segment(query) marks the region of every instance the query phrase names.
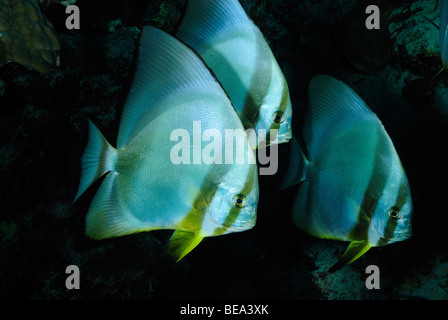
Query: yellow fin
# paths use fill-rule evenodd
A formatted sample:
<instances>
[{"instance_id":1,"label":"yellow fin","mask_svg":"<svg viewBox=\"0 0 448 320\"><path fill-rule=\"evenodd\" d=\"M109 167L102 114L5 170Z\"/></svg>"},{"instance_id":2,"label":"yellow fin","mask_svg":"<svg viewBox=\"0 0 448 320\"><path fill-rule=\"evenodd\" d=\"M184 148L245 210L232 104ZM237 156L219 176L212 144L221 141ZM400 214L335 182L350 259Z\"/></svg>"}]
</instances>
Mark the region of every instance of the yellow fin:
<instances>
[{"instance_id":1,"label":"yellow fin","mask_svg":"<svg viewBox=\"0 0 448 320\"><path fill-rule=\"evenodd\" d=\"M433 81L445 70L445 66L443 66L432 78L430 81L432 82Z\"/></svg>"},{"instance_id":2,"label":"yellow fin","mask_svg":"<svg viewBox=\"0 0 448 320\"><path fill-rule=\"evenodd\" d=\"M329 273L331 273L338 270L344 266L349 264L351 263L360 257L372 247L368 241L366 240L363 240L359 241L352 241L342 256L340 257L338 262L330 268Z\"/></svg>"},{"instance_id":3,"label":"yellow fin","mask_svg":"<svg viewBox=\"0 0 448 320\"><path fill-rule=\"evenodd\" d=\"M174 258L176 262L180 261L184 257L200 243L204 237L200 235L197 232L181 231L178 230L174 232L169 241L167 250L170 256Z\"/></svg>"}]
</instances>

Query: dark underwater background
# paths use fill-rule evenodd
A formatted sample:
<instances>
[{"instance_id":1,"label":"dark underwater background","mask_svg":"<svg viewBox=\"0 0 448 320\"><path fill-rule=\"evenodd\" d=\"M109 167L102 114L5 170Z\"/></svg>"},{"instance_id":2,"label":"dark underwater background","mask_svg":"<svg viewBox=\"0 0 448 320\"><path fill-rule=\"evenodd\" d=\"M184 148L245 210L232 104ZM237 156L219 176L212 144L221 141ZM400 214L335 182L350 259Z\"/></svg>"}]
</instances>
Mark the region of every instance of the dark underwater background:
<instances>
[{"instance_id":1,"label":"dark underwater background","mask_svg":"<svg viewBox=\"0 0 448 320\"><path fill-rule=\"evenodd\" d=\"M284 174L288 145L281 145L281 166L276 177L260 177L260 196L257 225L250 231L206 239L179 263L167 263L164 249L172 231L162 230L98 242L87 239L83 234L83 220L98 183L77 204L71 205L78 178L79 150L85 137L87 117L94 121L109 141L115 141L122 106L131 82L141 26L148 23L172 33L181 16L184 0L127 1L121 0L99 1L77 0L82 24L78 31L65 28L65 6L48 1L39 5L53 25L62 44L60 67L47 74L41 74L13 62L0 68L0 299L61 300L110 299L271 299L415 300L419 299L448 300L448 71L431 80L441 67L438 29L429 22L439 23L439 2L434 0L409 1L297 0L240 0L242 5L266 37L287 79L294 108L294 132L298 132L300 114L306 106L308 83L314 74L330 74L351 86L380 118L393 141L409 178L414 204L413 237L406 241L372 249L352 264L326 277L316 276L336 262L348 243L317 239L303 233L294 226L290 215L294 189L279 192L276 187ZM365 7L377 4L381 11L381 30L368 31L365 27ZM80 290L68 290L65 285L67 265L77 265L80 270ZM380 270L380 290L368 290L365 285L368 265L377 265Z\"/></svg>"}]
</instances>

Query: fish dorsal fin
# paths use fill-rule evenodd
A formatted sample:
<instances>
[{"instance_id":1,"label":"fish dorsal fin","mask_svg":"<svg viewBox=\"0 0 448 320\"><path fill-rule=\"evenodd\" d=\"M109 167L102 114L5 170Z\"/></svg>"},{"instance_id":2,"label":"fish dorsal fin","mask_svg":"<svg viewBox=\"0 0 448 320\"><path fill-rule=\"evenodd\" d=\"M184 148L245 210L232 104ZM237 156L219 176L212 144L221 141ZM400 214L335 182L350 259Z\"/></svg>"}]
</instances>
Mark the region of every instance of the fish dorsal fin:
<instances>
[{"instance_id":1,"label":"fish dorsal fin","mask_svg":"<svg viewBox=\"0 0 448 320\"><path fill-rule=\"evenodd\" d=\"M183 18L177 31L176 36L195 48L199 48L208 43L207 39L214 39L220 34L235 28L253 27L254 25L240 4L237 0L188 0Z\"/></svg>"},{"instance_id":2,"label":"fish dorsal fin","mask_svg":"<svg viewBox=\"0 0 448 320\"><path fill-rule=\"evenodd\" d=\"M204 237L197 232L193 232L176 230L172 235L169 241L167 250L169 255L177 262L179 261L186 255L191 251L201 242Z\"/></svg>"},{"instance_id":3,"label":"fish dorsal fin","mask_svg":"<svg viewBox=\"0 0 448 320\"><path fill-rule=\"evenodd\" d=\"M367 121L379 121L377 117L354 91L344 83L328 75L316 75L311 81L309 89L309 105L306 116L303 132L304 139L309 155L311 161L315 160L326 145L347 129Z\"/></svg>"},{"instance_id":4,"label":"fish dorsal fin","mask_svg":"<svg viewBox=\"0 0 448 320\"><path fill-rule=\"evenodd\" d=\"M150 26L144 26L141 37L137 66L132 86L129 93L123 109L117 143L118 148L123 148L143 129L154 119L164 112L176 107L175 98L181 95L196 94L202 94L206 97L213 90L223 91L223 89L197 54L178 40L161 30Z\"/></svg>"}]
</instances>

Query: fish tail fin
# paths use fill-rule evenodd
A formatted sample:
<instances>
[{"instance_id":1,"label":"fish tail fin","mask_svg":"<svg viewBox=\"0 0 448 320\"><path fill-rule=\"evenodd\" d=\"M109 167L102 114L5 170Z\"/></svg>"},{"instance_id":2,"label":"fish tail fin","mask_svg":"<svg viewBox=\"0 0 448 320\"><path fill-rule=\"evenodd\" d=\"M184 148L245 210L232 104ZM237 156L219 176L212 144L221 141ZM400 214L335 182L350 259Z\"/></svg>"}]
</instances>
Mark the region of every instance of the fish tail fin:
<instances>
[{"instance_id":1,"label":"fish tail fin","mask_svg":"<svg viewBox=\"0 0 448 320\"><path fill-rule=\"evenodd\" d=\"M73 203L98 179L106 173L110 171L114 170L117 157L117 150L110 145L95 125L90 120L88 121L89 127L89 138L81 160L81 177L77 193L74 198Z\"/></svg>"},{"instance_id":2,"label":"fish tail fin","mask_svg":"<svg viewBox=\"0 0 448 320\"><path fill-rule=\"evenodd\" d=\"M167 249L169 255L177 262L181 260L185 256L192 250L201 242L204 237L196 232L182 231L178 230L174 232L169 241Z\"/></svg>"}]
</instances>

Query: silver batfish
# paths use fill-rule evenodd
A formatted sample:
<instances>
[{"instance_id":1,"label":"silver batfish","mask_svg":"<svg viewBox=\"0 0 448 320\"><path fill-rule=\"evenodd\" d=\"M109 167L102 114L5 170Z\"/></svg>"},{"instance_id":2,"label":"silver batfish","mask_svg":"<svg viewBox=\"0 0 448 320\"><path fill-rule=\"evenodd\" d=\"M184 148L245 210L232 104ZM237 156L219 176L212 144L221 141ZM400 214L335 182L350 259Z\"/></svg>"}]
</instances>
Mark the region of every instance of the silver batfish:
<instances>
[{"instance_id":1,"label":"silver batfish","mask_svg":"<svg viewBox=\"0 0 448 320\"><path fill-rule=\"evenodd\" d=\"M178 163L173 160L174 141L172 133L179 129L194 137L194 123L200 123L202 130L213 130L223 135L221 143L225 143L224 130L239 130L245 133L242 124L223 89L200 58L190 49L175 38L156 28L145 26L141 36L137 68L132 86L125 103L120 123L116 149L109 144L93 123L89 122L89 140L81 160L82 173L79 188L74 201L79 198L93 182L102 176L106 175L91 203L86 218L85 235L94 239L102 239L158 229L176 229L167 248L175 259L179 260L189 252L205 237L247 230L255 225L258 200L258 182L255 155L246 135L242 136L245 147L232 158L233 163ZM187 150L195 157L199 151L192 146Z\"/></svg>"},{"instance_id":2,"label":"silver batfish","mask_svg":"<svg viewBox=\"0 0 448 320\"><path fill-rule=\"evenodd\" d=\"M258 139L257 146L264 146L273 143L285 143L292 137L291 126L292 108L288 86L283 74L269 46L260 30L247 15L243 8L237 0L188 0L182 21L175 36L197 51L214 73L228 94L243 124L246 129L254 129ZM268 134L273 129L278 130L277 140Z\"/></svg>"},{"instance_id":3,"label":"silver batfish","mask_svg":"<svg viewBox=\"0 0 448 320\"><path fill-rule=\"evenodd\" d=\"M350 241L350 244L338 263L329 270L333 271L357 259L371 247L380 246L407 239L411 236L411 220L413 208L409 183L399 157L391 140L381 122L356 93L342 82L330 76L318 75L312 79L309 90L309 108L304 120L303 137L307 152L300 151L301 156L298 161L302 177L297 182L301 183L294 201L293 218L296 225L302 230L319 238Z\"/></svg>"}]
</instances>

